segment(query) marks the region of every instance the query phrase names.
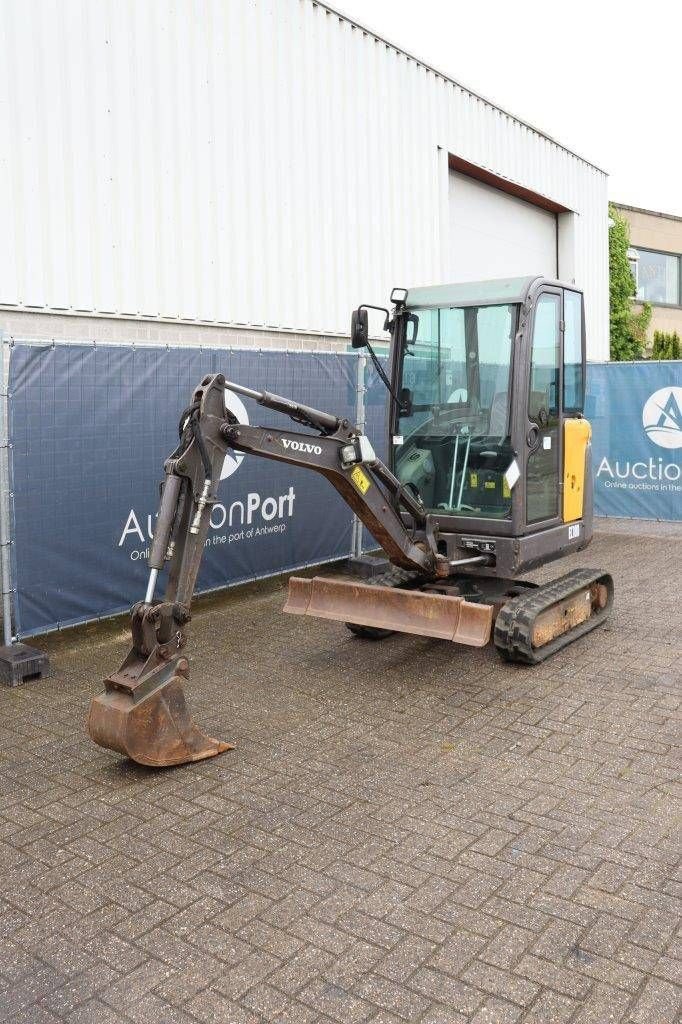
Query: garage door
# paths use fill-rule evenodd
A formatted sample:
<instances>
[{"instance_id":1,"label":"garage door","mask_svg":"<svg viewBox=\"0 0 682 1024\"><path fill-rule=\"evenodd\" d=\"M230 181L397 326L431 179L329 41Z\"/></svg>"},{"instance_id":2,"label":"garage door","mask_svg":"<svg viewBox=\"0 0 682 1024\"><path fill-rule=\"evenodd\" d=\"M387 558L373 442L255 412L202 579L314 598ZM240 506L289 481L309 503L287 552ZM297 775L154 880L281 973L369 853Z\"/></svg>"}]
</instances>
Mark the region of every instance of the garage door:
<instances>
[{"instance_id":1,"label":"garage door","mask_svg":"<svg viewBox=\"0 0 682 1024\"><path fill-rule=\"evenodd\" d=\"M552 278L557 277L557 226L555 214L458 172L450 171L449 190L450 233L449 245L451 258L449 278L452 282L529 275L541 275Z\"/></svg>"}]
</instances>

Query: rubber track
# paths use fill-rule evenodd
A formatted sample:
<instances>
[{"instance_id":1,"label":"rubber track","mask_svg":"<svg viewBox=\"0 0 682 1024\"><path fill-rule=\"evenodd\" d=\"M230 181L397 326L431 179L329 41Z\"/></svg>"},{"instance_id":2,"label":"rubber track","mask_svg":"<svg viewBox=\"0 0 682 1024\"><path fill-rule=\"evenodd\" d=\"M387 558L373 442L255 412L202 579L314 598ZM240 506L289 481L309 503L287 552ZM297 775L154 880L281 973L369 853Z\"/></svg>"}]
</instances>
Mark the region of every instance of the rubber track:
<instances>
[{"instance_id":1,"label":"rubber track","mask_svg":"<svg viewBox=\"0 0 682 1024\"><path fill-rule=\"evenodd\" d=\"M541 662L603 623L609 615L613 600L613 581L611 575L592 569L577 569L553 581L512 599L503 606L497 617L494 632L494 644L504 660L533 665ZM532 647L532 635L535 622L541 613L595 582L607 587L607 602L605 608L594 611L590 618L573 629L537 649Z\"/></svg>"},{"instance_id":2,"label":"rubber track","mask_svg":"<svg viewBox=\"0 0 682 1024\"><path fill-rule=\"evenodd\" d=\"M393 566L391 568L367 581L370 585L377 586L382 586L394 588L403 587L407 585L418 578L419 574L413 571L410 571Z\"/></svg>"},{"instance_id":3,"label":"rubber track","mask_svg":"<svg viewBox=\"0 0 682 1024\"><path fill-rule=\"evenodd\" d=\"M391 568L367 581L370 585L393 588L408 587L410 583L419 578L419 573L402 569L393 565ZM384 630L373 627L369 627L347 622L346 627L355 635L364 639L377 640L384 639L393 634L394 630Z\"/></svg>"}]
</instances>

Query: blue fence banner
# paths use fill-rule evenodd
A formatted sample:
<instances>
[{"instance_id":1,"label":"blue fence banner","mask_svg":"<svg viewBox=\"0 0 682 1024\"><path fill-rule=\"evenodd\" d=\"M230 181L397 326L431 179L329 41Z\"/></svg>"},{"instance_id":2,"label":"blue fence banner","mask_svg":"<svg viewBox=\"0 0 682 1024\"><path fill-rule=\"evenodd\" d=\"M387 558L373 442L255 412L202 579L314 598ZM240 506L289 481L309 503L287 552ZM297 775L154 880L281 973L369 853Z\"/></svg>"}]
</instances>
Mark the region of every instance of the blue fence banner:
<instances>
[{"instance_id":1,"label":"blue fence banner","mask_svg":"<svg viewBox=\"0 0 682 1024\"><path fill-rule=\"evenodd\" d=\"M588 368L585 415L593 427L592 447L594 478L595 511L596 515L666 520L682 520L682 361L661 362L590 364Z\"/></svg>"},{"instance_id":2,"label":"blue fence banner","mask_svg":"<svg viewBox=\"0 0 682 1024\"><path fill-rule=\"evenodd\" d=\"M16 634L21 637L121 612L145 593L147 560L164 460L177 444L177 419L197 384L206 373L222 372L230 379L260 389L266 389L355 421L358 354L209 349L64 343L47 344L16 341L11 346L9 388ZM214 507L198 589L204 591L342 557L350 551L352 514L327 481L309 471L250 456L227 457L218 502ZM682 361L632 364L589 364L585 413L592 424L595 509L597 515L682 520ZM370 363L365 372L366 430L381 458L386 458L386 391ZM232 412L265 426L290 426L287 418L230 394ZM365 530L365 547L377 546Z\"/></svg>"},{"instance_id":3,"label":"blue fence banner","mask_svg":"<svg viewBox=\"0 0 682 1024\"><path fill-rule=\"evenodd\" d=\"M176 447L178 418L204 374L219 372L244 385L274 392L355 420L357 355L80 344L40 345L14 342L10 358L10 422L14 526L13 564L16 593L16 634L23 637L54 628L121 612L144 595L148 572L146 561L165 458ZM350 549L352 514L328 482L316 473L251 456L227 457L199 580L200 592L347 555ZM288 418L231 395L233 410L254 424L292 426ZM372 406L369 420L379 422L378 409Z\"/></svg>"}]
</instances>

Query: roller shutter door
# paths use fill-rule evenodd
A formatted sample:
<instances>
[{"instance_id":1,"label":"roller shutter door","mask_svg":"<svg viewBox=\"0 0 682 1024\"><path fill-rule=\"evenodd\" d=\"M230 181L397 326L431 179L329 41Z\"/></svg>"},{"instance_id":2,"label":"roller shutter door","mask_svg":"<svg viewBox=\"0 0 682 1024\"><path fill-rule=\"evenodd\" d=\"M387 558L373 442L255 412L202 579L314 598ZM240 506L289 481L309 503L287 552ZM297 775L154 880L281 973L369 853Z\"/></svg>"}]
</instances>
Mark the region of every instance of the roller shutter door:
<instances>
[{"instance_id":1,"label":"roller shutter door","mask_svg":"<svg viewBox=\"0 0 682 1024\"><path fill-rule=\"evenodd\" d=\"M541 275L551 278L557 277L557 222L556 215L521 199L455 171L450 171L449 196L450 231L449 235L450 265L448 278L451 282L531 275Z\"/></svg>"}]
</instances>

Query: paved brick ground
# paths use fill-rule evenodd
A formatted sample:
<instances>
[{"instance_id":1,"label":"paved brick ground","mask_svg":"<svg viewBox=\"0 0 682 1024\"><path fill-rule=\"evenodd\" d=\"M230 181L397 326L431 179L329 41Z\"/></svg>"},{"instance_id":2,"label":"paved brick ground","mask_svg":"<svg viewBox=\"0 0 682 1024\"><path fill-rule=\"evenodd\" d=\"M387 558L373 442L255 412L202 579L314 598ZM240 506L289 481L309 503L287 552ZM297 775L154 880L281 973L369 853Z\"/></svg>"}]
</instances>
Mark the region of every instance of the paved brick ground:
<instances>
[{"instance_id":1,"label":"paved brick ground","mask_svg":"<svg viewBox=\"0 0 682 1024\"><path fill-rule=\"evenodd\" d=\"M674 725L681 683L679 540L649 524L634 535L604 529L589 551L571 563L611 567L617 582L617 607L610 624L539 670L505 666L491 650L471 651L407 636L376 644L352 640L339 625L279 616L282 592L271 587L197 605L191 697L197 718L215 734L237 740L238 749L206 764L153 774L90 745L82 730L88 699L126 646L120 622L45 639L55 670L53 678L0 694L0 1020L17 1024L216 1024L226 1022L485 1024L597 1024L674 1022L680 1006L678 834L673 831L680 806Z\"/></svg>"}]
</instances>

